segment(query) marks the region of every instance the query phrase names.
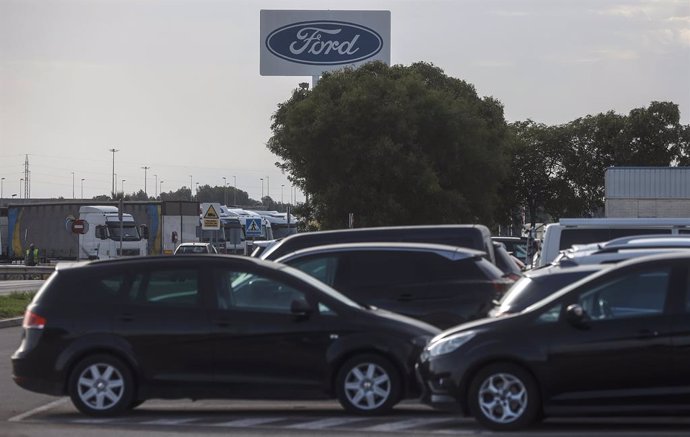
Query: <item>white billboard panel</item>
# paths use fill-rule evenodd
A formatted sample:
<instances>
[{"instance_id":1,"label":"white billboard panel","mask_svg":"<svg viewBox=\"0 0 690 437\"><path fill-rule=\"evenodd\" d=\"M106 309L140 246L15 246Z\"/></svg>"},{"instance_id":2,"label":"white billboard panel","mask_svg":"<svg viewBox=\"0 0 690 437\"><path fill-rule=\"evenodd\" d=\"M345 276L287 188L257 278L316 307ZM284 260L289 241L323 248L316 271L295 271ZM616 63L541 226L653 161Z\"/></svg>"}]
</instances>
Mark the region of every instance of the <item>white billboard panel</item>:
<instances>
[{"instance_id":1,"label":"white billboard panel","mask_svg":"<svg viewBox=\"0 0 690 437\"><path fill-rule=\"evenodd\" d=\"M260 74L266 76L317 76L324 72L343 68L347 66L355 67L371 61L377 60L390 64L390 11L368 11L260 10Z\"/></svg>"}]
</instances>

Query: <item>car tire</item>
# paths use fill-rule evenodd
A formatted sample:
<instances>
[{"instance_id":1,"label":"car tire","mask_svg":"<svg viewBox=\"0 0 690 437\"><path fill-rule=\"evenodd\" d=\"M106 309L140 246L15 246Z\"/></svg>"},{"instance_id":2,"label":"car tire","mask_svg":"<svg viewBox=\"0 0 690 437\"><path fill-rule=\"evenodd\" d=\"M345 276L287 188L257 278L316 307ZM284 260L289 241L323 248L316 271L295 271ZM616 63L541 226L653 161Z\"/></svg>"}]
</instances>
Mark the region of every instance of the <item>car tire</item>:
<instances>
[{"instance_id":1,"label":"car tire","mask_svg":"<svg viewBox=\"0 0 690 437\"><path fill-rule=\"evenodd\" d=\"M99 354L87 357L78 363L71 372L68 384L68 393L73 403L80 412L91 416L102 417L118 415L128 410L135 403L134 396L134 382L130 369L122 360L110 355Z\"/></svg>"},{"instance_id":2,"label":"car tire","mask_svg":"<svg viewBox=\"0 0 690 437\"><path fill-rule=\"evenodd\" d=\"M523 368L517 365L508 363L495 363L480 370L473 379L469 387L467 403L474 418L482 425L487 428L498 431L510 431L525 428L537 421L541 414L541 399L538 387L532 375Z\"/></svg>"},{"instance_id":3,"label":"car tire","mask_svg":"<svg viewBox=\"0 0 690 437\"><path fill-rule=\"evenodd\" d=\"M397 369L387 358L374 354L362 354L347 360L340 368L336 378L336 394L339 401L346 411L362 415L377 415L388 411L400 400L402 389L402 380Z\"/></svg>"}]
</instances>

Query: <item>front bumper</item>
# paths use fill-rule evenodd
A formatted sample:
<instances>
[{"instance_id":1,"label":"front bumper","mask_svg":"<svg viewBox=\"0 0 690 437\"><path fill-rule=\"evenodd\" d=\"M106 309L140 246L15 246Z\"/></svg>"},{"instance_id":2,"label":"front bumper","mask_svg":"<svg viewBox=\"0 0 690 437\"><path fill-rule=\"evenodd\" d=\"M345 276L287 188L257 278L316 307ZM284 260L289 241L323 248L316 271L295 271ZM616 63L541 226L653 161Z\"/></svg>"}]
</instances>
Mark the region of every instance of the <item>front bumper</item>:
<instances>
[{"instance_id":1,"label":"front bumper","mask_svg":"<svg viewBox=\"0 0 690 437\"><path fill-rule=\"evenodd\" d=\"M422 392L420 400L434 408L449 411L464 411L461 401L460 391L453 377L453 373L448 369L438 369L435 362L437 360L431 361L423 355L415 365L415 374Z\"/></svg>"}]
</instances>

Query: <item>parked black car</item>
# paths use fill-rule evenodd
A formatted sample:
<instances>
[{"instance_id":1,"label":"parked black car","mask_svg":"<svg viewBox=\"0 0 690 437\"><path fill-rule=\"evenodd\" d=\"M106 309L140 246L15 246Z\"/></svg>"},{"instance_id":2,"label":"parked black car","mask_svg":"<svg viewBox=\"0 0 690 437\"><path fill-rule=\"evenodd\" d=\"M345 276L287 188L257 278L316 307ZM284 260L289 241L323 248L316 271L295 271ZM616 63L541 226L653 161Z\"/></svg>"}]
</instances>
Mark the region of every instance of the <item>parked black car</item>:
<instances>
[{"instance_id":1,"label":"parked black car","mask_svg":"<svg viewBox=\"0 0 690 437\"><path fill-rule=\"evenodd\" d=\"M505 277L499 269L483 257L484 253L475 250L435 244L372 242L318 246L297 251L280 258L276 262L284 263L303 271L326 283L359 303L372 305L422 320L438 327L445 328L478 318L486 317L493 304L514 281Z\"/></svg>"},{"instance_id":2,"label":"parked black car","mask_svg":"<svg viewBox=\"0 0 690 437\"><path fill-rule=\"evenodd\" d=\"M214 255L181 255L173 257L142 257L82 263L72 267L58 267L28 306L24 320L21 345L12 357L14 381L24 389L55 395L68 394L79 411L96 416L113 415L132 408L148 398L193 398L315 399L337 397L346 410L369 415L388 410L402 398L419 394L412 365L428 339L439 332L435 327L390 312L361 306L308 275L286 266L245 257Z\"/></svg>"},{"instance_id":3,"label":"parked black car","mask_svg":"<svg viewBox=\"0 0 690 437\"><path fill-rule=\"evenodd\" d=\"M523 276L514 283L489 313L489 317L497 317L520 312L535 303L547 297L561 289L573 283L610 266L610 265L595 264L569 268L558 266L552 266L526 271Z\"/></svg>"},{"instance_id":4,"label":"parked black car","mask_svg":"<svg viewBox=\"0 0 690 437\"><path fill-rule=\"evenodd\" d=\"M444 332L435 338L424 350L416 367L427 391L424 398L436 406L446 403L458 404L485 426L497 430L511 430L526 427L541 417L570 414L675 413L690 411L690 315L689 274L690 255L674 254L634 259L597 273L558 292L517 315L469 323Z\"/></svg>"}]
</instances>

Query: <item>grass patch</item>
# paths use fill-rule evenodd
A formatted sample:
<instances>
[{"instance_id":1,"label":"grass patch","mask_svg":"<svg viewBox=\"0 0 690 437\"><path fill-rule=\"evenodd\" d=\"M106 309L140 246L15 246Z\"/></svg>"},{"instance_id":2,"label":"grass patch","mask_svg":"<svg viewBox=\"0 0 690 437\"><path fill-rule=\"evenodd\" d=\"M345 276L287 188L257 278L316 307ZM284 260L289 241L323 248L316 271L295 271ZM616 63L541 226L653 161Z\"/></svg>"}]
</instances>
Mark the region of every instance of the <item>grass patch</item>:
<instances>
[{"instance_id":1,"label":"grass patch","mask_svg":"<svg viewBox=\"0 0 690 437\"><path fill-rule=\"evenodd\" d=\"M19 317L23 316L26 308L33 298L36 292L13 292L8 295L0 295L0 319Z\"/></svg>"}]
</instances>

